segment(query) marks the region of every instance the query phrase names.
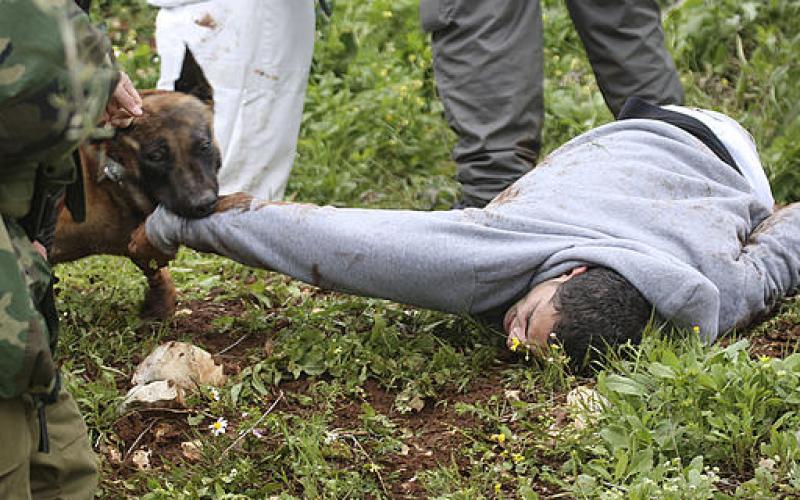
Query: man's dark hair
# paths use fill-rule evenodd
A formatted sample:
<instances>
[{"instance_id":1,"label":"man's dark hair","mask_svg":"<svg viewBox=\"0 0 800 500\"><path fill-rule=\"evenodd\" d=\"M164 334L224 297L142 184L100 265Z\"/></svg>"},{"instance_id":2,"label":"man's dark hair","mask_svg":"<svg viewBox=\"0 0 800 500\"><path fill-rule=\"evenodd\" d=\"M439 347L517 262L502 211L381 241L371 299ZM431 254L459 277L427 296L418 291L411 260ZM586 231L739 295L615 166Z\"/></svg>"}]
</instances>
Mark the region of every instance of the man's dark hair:
<instances>
[{"instance_id":1,"label":"man's dark hair","mask_svg":"<svg viewBox=\"0 0 800 500\"><path fill-rule=\"evenodd\" d=\"M605 353L607 349L630 341L635 344L640 343L643 330L651 319L652 307L634 286L614 270L597 266L575 276L560 285L553 296L552 303L559 315L554 328L555 335L577 371L583 370L592 356L597 353Z\"/></svg>"}]
</instances>

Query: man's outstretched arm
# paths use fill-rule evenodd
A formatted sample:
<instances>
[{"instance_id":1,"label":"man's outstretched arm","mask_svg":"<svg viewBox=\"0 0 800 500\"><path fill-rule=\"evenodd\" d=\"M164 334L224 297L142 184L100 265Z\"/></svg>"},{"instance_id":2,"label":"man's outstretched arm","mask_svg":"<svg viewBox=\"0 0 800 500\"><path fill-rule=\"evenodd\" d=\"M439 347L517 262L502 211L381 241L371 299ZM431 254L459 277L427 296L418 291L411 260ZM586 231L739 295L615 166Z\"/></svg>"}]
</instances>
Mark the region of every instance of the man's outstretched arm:
<instances>
[{"instance_id":1,"label":"man's outstretched arm","mask_svg":"<svg viewBox=\"0 0 800 500\"><path fill-rule=\"evenodd\" d=\"M160 208L146 222L146 237L140 229L130 246L133 254L142 256L142 250L150 241L163 252L174 252L180 243L200 251L223 255L250 266L273 270L324 288L367 296L383 298L427 308L456 313L480 313L511 301L526 291L531 279L531 272L521 271L490 290L480 286L476 277L476 267L488 268L511 259L507 233L467 221L461 211L439 212L422 212L395 210L344 209L301 204L259 202L241 194L222 198L222 211L203 219L184 219Z\"/></svg>"},{"instance_id":2,"label":"man's outstretched arm","mask_svg":"<svg viewBox=\"0 0 800 500\"><path fill-rule=\"evenodd\" d=\"M737 272L729 291L721 295L719 331L723 332L736 328L743 328L774 308L783 298L795 292L800 284L800 202L778 210L760 224L751 234L736 263Z\"/></svg>"}]
</instances>

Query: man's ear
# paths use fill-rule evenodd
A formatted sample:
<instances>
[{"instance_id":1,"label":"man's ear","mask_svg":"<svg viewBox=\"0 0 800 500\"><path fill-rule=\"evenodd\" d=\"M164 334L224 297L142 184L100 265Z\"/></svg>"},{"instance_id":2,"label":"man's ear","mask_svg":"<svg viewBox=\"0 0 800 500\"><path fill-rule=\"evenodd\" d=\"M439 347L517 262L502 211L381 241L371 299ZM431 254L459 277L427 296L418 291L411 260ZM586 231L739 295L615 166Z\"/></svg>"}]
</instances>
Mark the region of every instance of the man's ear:
<instances>
[{"instance_id":1,"label":"man's ear","mask_svg":"<svg viewBox=\"0 0 800 500\"><path fill-rule=\"evenodd\" d=\"M174 90L195 96L213 108L213 88L209 83L191 51L187 45L185 52L180 75L174 84Z\"/></svg>"},{"instance_id":2,"label":"man's ear","mask_svg":"<svg viewBox=\"0 0 800 500\"><path fill-rule=\"evenodd\" d=\"M570 278L577 276L577 275L585 273L588 269L588 267L586 266L582 266L571 269L566 275L569 279Z\"/></svg>"}]
</instances>

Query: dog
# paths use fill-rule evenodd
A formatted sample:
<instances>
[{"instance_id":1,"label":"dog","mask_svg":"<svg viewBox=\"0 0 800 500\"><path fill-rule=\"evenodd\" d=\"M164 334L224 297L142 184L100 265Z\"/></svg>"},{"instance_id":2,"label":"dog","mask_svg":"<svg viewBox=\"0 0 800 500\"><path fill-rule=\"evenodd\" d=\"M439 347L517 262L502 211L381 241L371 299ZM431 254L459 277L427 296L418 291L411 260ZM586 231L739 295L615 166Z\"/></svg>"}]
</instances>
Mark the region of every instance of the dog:
<instances>
[{"instance_id":1,"label":"dog","mask_svg":"<svg viewBox=\"0 0 800 500\"><path fill-rule=\"evenodd\" d=\"M131 127L116 130L112 138L85 144L79 148L85 206L85 221L78 222L68 207L62 207L58 215L54 245L50 253L51 263L62 263L97 254L127 255L146 276L148 287L141 316L151 319L166 319L174 313L177 295L168 268L134 256L127 250L131 234L159 204L182 216L192 218L204 217L213 211L218 199L217 174L221 165L221 154L213 134L213 91L188 48L180 77L175 84L176 91L145 90L141 92L143 115L134 119Z\"/></svg>"}]
</instances>

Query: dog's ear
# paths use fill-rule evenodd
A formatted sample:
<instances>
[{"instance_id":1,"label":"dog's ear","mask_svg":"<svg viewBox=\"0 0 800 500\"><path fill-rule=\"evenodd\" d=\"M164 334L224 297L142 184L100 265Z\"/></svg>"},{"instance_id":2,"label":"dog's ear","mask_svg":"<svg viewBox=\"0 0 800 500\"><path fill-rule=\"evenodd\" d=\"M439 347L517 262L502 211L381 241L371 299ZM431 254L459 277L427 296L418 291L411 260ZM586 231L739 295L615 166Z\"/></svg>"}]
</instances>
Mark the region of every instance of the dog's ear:
<instances>
[{"instance_id":1,"label":"dog's ear","mask_svg":"<svg viewBox=\"0 0 800 500\"><path fill-rule=\"evenodd\" d=\"M180 75L174 86L175 91L191 94L207 104L213 107L213 88L209 83L191 51L187 45Z\"/></svg>"}]
</instances>

